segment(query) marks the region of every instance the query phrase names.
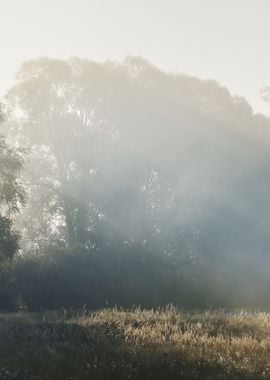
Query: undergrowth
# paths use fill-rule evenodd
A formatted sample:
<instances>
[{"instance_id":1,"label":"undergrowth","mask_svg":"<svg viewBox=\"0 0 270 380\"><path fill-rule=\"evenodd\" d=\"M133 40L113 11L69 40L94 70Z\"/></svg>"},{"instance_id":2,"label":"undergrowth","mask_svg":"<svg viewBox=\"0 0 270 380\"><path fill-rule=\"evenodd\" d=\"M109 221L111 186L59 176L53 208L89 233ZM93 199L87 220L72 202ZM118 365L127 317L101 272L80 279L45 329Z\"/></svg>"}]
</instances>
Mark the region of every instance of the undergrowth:
<instances>
[{"instance_id":1,"label":"undergrowth","mask_svg":"<svg viewBox=\"0 0 270 380\"><path fill-rule=\"evenodd\" d=\"M68 310L51 311L40 313L32 313L22 312L0 315L0 379L39 380L136 379L270 379L270 314L261 312L253 313L243 311L233 312L218 311L186 312L169 307L158 310L135 310L107 309L92 313L84 309L80 311Z\"/></svg>"}]
</instances>

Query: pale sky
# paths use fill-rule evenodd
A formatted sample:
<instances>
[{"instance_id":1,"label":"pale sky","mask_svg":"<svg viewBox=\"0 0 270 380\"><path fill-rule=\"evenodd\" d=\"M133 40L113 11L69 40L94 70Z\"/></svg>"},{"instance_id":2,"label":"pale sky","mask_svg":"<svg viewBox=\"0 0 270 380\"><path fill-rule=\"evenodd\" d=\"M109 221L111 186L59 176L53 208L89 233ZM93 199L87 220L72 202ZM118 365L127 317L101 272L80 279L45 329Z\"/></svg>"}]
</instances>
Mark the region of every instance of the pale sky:
<instances>
[{"instance_id":1,"label":"pale sky","mask_svg":"<svg viewBox=\"0 0 270 380\"><path fill-rule=\"evenodd\" d=\"M270 0L0 0L0 44L1 48L0 71L0 95L3 95L14 82L14 76L22 61L41 56L60 58L67 58L74 55L100 61L111 59L121 59L128 55L139 55L166 71L182 72L202 78L211 78L217 80L234 94L244 95L256 111L269 113L267 105L260 99L260 89L265 86L270 86Z\"/></svg>"}]
</instances>

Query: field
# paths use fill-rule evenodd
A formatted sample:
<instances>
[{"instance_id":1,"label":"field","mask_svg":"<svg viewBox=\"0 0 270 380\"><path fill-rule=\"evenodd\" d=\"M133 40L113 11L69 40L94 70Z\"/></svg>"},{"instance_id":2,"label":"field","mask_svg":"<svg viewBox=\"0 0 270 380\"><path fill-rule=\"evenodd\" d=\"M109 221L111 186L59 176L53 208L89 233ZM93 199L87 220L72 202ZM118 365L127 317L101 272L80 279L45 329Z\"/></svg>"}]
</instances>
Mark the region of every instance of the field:
<instances>
[{"instance_id":1,"label":"field","mask_svg":"<svg viewBox=\"0 0 270 380\"><path fill-rule=\"evenodd\" d=\"M270 313L251 313L243 311L233 312L218 311L186 312L169 307L158 310L144 310L136 309L128 311L117 309L107 309L92 313L84 309L80 311L64 310L36 313L21 312L0 315L0 379L38 380L39 379L50 380L119 379L270 379Z\"/></svg>"}]
</instances>

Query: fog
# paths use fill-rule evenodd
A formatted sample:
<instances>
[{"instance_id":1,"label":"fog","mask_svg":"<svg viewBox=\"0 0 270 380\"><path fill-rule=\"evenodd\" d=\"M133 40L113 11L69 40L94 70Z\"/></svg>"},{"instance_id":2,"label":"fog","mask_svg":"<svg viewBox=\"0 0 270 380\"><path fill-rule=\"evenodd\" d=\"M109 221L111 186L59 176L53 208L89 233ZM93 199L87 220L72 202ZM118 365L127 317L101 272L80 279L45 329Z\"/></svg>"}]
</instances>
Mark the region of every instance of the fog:
<instances>
[{"instance_id":1,"label":"fog","mask_svg":"<svg viewBox=\"0 0 270 380\"><path fill-rule=\"evenodd\" d=\"M87 304L92 308L116 304L126 306L137 304L149 307L170 303L191 307L213 306L269 308L269 282L270 210L269 195L270 123L268 117L255 113L244 98L231 95L229 91L213 80L201 80L187 75L166 73L142 58L130 56L121 61L106 61L102 63L74 57L68 60L42 58L25 62L18 73L16 83L5 96L4 103L5 122L0 126L10 146L17 150L25 163L17 182L25 192L24 202L18 199L16 213L10 214L20 235L20 249L14 259L14 274L20 298L31 308L69 306Z\"/></svg>"},{"instance_id":2,"label":"fog","mask_svg":"<svg viewBox=\"0 0 270 380\"><path fill-rule=\"evenodd\" d=\"M65 0L10 0L1 2L1 11L2 17L0 27L1 57L0 66L0 96L2 97L14 81L14 75L23 61L41 56L46 56L64 59L74 55L99 61L122 59L128 54L142 56L164 70L175 72L184 72L200 78L211 78L217 80L224 86L228 87L232 93L245 96L257 112L269 113L269 107L261 100L260 92L262 87L269 85L270 81L269 71L270 57L266 43L270 30L268 19L270 4L268 0L229 0L225 2L221 0L168 0L135 0L69 0L67 4Z\"/></svg>"}]
</instances>

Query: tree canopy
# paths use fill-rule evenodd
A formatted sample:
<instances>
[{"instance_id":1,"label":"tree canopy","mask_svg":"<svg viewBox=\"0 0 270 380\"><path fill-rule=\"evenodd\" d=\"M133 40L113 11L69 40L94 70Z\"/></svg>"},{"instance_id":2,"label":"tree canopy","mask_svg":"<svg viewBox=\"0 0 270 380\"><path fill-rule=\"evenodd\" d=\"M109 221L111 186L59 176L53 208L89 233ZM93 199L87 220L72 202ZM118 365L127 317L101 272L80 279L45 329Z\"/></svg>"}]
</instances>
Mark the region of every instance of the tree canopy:
<instances>
[{"instance_id":1,"label":"tree canopy","mask_svg":"<svg viewBox=\"0 0 270 380\"><path fill-rule=\"evenodd\" d=\"M24 297L35 308L44 293L43 307L49 304L54 307L62 301L65 307L70 303L87 301L96 307L102 306L105 301L130 305L142 302L146 305L158 304L166 301L198 303L200 299L208 300L221 299L220 304L228 303L236 289L250 289L257 299L266 297L257 286L258 278L264 289L267 281L269 234L269 213L268 190L270 183L268 172L269 152L269 118L255 114L245 99L230 94L228 90L212 80L202 80L182 74L165 73L141 58L128 56L124 61L99 63L77 58L62 60L43 58L24 63L17 77L16 83L5 98L8 117L7 134L15 147L24 147L25 166L22 175L27 201L22 211L16 218L16 225L22 235L21 246L24 256L16 261L17 279ZM11 199L5 202L15 211L21 203L21 189L14 171L9 179ZM13 156L19 170L21 155L3 143L9 157Z\"/></svg>"}]
</instances>

